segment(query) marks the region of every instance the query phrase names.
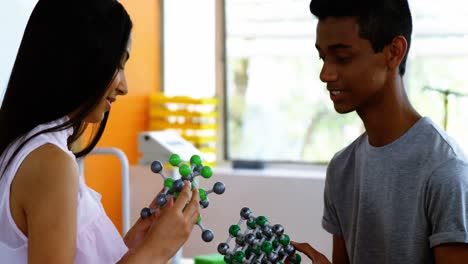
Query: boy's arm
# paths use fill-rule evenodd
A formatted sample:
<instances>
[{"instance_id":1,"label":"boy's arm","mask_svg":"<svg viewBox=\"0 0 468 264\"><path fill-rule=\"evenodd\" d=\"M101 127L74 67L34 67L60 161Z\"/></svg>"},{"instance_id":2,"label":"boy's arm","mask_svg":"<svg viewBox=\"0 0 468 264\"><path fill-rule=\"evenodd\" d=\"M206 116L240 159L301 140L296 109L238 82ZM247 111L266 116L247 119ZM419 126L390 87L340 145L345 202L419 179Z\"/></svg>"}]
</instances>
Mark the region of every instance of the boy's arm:
<instances>
[{"instance_id":1,"label":"boy's arm","mask_svg":"<svg viewBox=\"0 0 468 264\"><path fill-rule=\"evenodd\" d=\"M459 264L468 263L468 244L464 243L448 243L446 244L442 244L433 248L434 255L436 264Z\"/></svg>"},{"instance_id":2,"label":"boy's arm","mask_svg":"<svg viewBox=\"0 0 468 264\"><path fill-rule=\"evenodd\" d=\"M333 246L332 259L333 264L349 264L349 258L346 250L344 238L342 236L334 235L333 238Z\"/></svg>"},{"instance_id":3,"label":"boy's arm","mask_svg":"<svg viewBox=\"0 0 468 264\"><path fill-rule=\"evenodd\" d=\"M467 207L468 201L468 164L465 160L454 158L445 162L436 169L428 180L427 187L426 204L428 219L431 224L431 234L429 237L429 242L433 252L435 263L439 264L452 263L468 263L468 245L467 241L468 215Z\"/></svg>"}]
</instances>

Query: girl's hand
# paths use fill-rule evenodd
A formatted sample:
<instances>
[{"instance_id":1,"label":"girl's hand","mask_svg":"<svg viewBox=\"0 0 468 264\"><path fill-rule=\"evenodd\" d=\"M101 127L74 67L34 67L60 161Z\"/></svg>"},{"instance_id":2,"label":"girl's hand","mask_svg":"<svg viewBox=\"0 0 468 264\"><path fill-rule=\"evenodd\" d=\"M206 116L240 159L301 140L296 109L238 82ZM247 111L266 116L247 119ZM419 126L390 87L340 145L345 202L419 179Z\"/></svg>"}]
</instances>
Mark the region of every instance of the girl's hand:
<instances>
[{"instance_id":1,"label":"girl's hand","mask_svg":"<svg viewBox=\"0 0 468 264\"><path fill-rule=\"evenodd\" d=\"M140 217L133 226L129 229L124 238L124 242L130 251L135 248L139 247L143 242L146 236L147 232L153 223L157 220L161 210L157 210L156 213L144 219ZM155 209L158 207L154 198L148 208ZM173 199L169 199L168 204L169 202L171 207L173 203ZM165 189L163 188L160 193Z\"/></svg>"},{"instance_id":2,"label":"girl's hand","mask_svg":"<svg viewBox=\"0 0 468 264\"><path fill-rule=\"evenodd\" d=\"M197 188L194 188L190 193L191 183L186 181L183 189L176 200L169 199L165 206L154 215L145 219L139 219L125 237L125 242L129 248L129 256L134 252L138 255L144 255L144 259L151 260L151 263L166 263L179 249L187 240L200 214L199 195ZM156 206L153 202L150 206L154 207Z\"/></svg>"}]
</instances>

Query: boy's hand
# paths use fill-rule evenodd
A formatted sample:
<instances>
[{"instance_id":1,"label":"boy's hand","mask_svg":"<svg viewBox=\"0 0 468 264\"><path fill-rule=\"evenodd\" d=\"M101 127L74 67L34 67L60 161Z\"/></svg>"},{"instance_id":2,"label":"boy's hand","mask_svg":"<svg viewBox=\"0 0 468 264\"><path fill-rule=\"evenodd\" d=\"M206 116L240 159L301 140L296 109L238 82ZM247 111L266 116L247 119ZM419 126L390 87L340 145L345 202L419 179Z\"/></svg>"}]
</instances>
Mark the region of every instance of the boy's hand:
<instances>
[{"instance_id":1,"label":"boy's hand","mask_svg":"<svg viewBox=\"0 0 468 264\"><path fill-rule=\"evenodd\" d=\"M304 253L309 259L311 259L313 264L331 264L331 262L322 254L316 250L311 246L307 243L300 243L292 241L291 240L291 244L295 247L297 251Z\"/></svg>"}]
</instances>

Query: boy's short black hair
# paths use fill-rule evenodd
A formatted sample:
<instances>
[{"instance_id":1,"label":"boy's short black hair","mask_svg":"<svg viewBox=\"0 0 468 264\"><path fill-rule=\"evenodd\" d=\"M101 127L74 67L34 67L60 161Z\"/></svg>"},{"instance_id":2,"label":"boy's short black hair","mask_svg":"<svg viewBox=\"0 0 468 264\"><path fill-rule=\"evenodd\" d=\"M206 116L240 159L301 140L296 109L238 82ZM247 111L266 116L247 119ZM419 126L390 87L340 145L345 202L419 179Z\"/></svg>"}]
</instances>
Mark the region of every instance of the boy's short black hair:
<instances>
[{"instance_id":1,"label":"boy's short black hair","mask_svg":"<svg viewBox=\"0 0 468 264\"><path fill-rule=\"evenodd\" d=\"M399 74L404 75L406 67L406 61L411 41L412 27L412 17L407 0L312 0L309 6L311 13L320 20L330 17L356 17L360 30L360 37L370 41L375 52L381 52L385 46L389 44L396 36L400 35L404 36L408 44L408 49L399 67Z\"/></svg>"}]
</instances>

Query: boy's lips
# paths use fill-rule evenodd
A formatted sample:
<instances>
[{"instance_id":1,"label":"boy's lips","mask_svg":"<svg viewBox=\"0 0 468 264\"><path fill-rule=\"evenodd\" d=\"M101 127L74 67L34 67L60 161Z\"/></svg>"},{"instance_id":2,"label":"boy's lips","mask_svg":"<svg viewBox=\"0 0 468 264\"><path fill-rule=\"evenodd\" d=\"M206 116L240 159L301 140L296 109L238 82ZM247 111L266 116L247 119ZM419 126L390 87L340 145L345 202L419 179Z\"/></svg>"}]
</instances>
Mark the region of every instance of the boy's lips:
<instances>
[{"instance_id":1,"label":"boy's lips","mask_svg":"<svg viewBox=\"0 0 468 264\"><path fill-rule=\"evenodd\" d=\"M345 92L344 90L340 89L328 89L328 90L330 94L330 99L335 102L336 101L340 100L343 96Z\"/></svg>"}]
</instances>

